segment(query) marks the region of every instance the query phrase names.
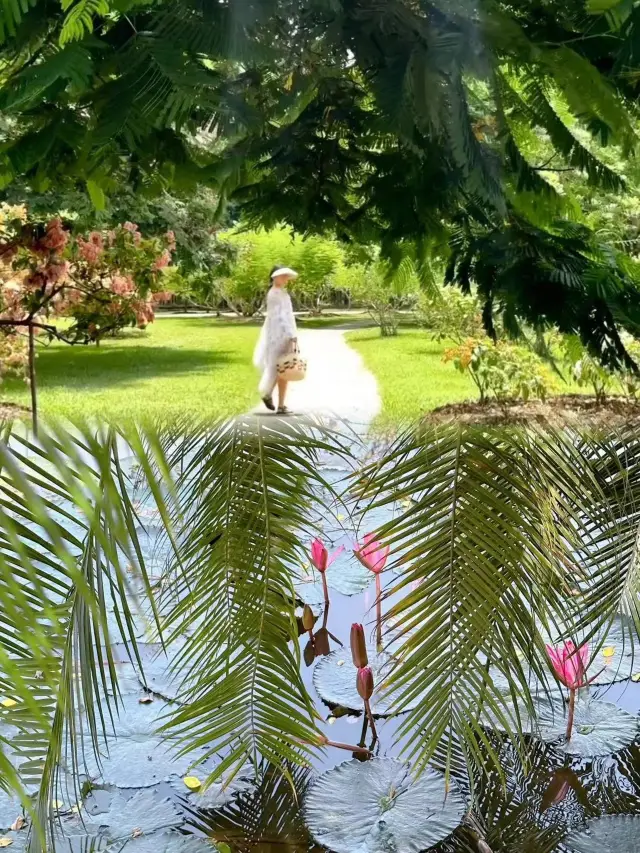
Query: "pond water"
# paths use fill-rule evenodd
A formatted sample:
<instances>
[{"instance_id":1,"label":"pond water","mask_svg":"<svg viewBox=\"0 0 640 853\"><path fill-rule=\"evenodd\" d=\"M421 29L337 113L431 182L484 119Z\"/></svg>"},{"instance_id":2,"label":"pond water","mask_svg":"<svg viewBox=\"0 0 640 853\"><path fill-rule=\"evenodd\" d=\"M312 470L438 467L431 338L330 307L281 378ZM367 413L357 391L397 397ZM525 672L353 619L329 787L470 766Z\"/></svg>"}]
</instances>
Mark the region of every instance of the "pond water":
<instances>
[{"instance_id":1,"label":"pond water","mask_svg":"<svg viewBox=\"0 0 640 853\"><path fill-rule=\"evenodd\" d=\"M337 853L409 853L427 848L442 853L521 851L527 853L550 851L640 851L640 742L591 759L566 754L559 742L533 742L529 766L524 767L506 738L500 744L505 779L477 777L474 817L434 845L399 847L395 839L415 826L419 840L422 801L419 797L405 809L391 797L385 819L366 817L367 780L359 774L342 801L334 803L336 815L354 827L352 847L334 825L326 831L341 838L337 847L323 846L314 839L307 809L318 779L346 762L365 763L365 757L329 746L319 755L312 769L293 771L294 787L267 765L259 782L242 773L227 789L217 784L204 793L190 789L213 768L212 759L200 764L192 757L175 757L155 731L159 720L179 695L181 673L171 673L156 644L140 642L147 690L142 688L141 677L121 642L112 644L123 697L123 708L103 749L103 765L92 767L91 756L76 783L63 777L56 805L60 817L58 850L69 851L109 850L135 853L208 853L211 840L222 853L333 851ZM333 506L324 521L325 538L335 546L344 545L345 551L327 573L331 595L330 609L323 613L320 579L308 566L297 567L298 616L306 599L316 614L313 643L300 623L300 657L304 682L321 715L321 731L333 742L368 746L372 740L364 716L336 703L339 696L353 697L344 703L360 707L349 643L351 623L361 622L372 637L376 604L374 576L356 562L351 551L363 532L385 523L393 511L376 513L357 530L350 526L348 507L342 516ZM640 684L629 680L590 689L590 693L637 718L640 711ZM160 571L166 556L151 501L139 505L148 564ZM26 830L10 830L22 808L0 791L0 833L14 851L25 849ZM399 758L395 743L400 718L377 718L378 740L373 749L374 761ZM15 744L17 764L24 760L10 709L0 709L0 734ZM468 781L461 776L448 796L467 803ZM345 472L327 459L322 473L336 482ZM393 834L371 834L366 820L393 828ZM582 721L580 735L589 738L591 725ZM393 581L394 568L383 575L385 585ZM93 780L93 789L78 790L89 777ZM325 629L330 633L319 644L316 632ZM603 816L618 816L618 821L592 821ZM374 714L386 708L374 699ZM112 615L109 626L117 634L117 623Z\"/></svg>"}]
</instances>

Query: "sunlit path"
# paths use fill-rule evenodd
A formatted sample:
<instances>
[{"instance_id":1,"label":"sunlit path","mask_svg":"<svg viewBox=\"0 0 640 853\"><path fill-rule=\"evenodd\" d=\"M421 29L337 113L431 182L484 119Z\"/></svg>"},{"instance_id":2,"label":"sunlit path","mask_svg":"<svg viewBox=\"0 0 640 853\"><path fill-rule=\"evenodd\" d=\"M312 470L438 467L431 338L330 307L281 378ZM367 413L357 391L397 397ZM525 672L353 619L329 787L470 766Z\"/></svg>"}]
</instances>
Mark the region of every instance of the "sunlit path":
<instances>
[{"instance_id":1,"label":"sunlit path","mask_svg":"<svg viewBox=\"0 0 640 853\"><path fill-rule=\"evenodd\" d=\"M299 341L302 355L308 360L308 371L306 381L290 384L286 403L294 413L313 413L331 415L356 423L369 424L381 410L381 402L375 377L367 370L360 355L346 343L343 330L307 330L300 332Z\"/></svg>"}]
</instances>

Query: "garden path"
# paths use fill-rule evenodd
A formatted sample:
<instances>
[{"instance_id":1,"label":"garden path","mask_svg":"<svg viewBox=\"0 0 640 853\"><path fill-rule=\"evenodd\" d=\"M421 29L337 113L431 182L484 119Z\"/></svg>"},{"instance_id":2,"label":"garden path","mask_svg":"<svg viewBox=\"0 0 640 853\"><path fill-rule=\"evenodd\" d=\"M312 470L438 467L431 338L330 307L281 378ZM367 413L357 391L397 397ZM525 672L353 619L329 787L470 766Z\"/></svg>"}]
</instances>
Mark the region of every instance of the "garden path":
<instances>
[{"instance_id":1,"label":"garden path","mask_svg":"<svg viewBox=\"0 0 640 853\"><path fill-rule=\"evenodd\" d=\"M332 415L356 424L369 425L380 411L381 405L376 379L365 367L360 355L346 343L344 330L304 330L299 332L300 351L308 361L308 373L304 382L292 383L289 388L287 404L294 412Z\"/></svg>"}]
</instances>

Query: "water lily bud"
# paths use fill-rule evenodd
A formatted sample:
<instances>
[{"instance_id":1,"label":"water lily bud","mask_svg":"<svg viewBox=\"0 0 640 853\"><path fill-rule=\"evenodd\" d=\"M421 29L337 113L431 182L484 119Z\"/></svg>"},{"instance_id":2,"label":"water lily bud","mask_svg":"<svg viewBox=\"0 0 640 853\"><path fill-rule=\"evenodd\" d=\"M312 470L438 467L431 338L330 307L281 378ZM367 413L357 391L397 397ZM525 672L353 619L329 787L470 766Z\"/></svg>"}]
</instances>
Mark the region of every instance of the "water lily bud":
<instances>
[{"instance_id":1,"label":"water lily bud","mask_svg":"<svg viewBox=\"0 0 640 853\"><path fill-rule=\"evenodd\" d=\"M359 669L368 666L368 660L364 630L362 624L352 623L351 630L350 640L353 662L355 667Z\"/></svg>"},{"instance_id":2,"label":"water lily bud","mask_svg":"<svg viewBox=\"0 0 640 853\"><path fill-rule=\"evenodd\" d=\"M372 670L367 666L362 668L358 669L357 678L357 690L362 699L366 702L371 698L374 690L374 682Z\"/></svg>"},{"instance_id":3,"label":"water lily bud","mask_svg":"<svg viewBox=\"0 0 640 853\"><path fill-rule=\"evenodd\" d=\"M306 631L310 631L313 629L316 619L311 608L308 604L305 604L303 609L302 622L303 626Z\"/></svg>"}]
</instances>

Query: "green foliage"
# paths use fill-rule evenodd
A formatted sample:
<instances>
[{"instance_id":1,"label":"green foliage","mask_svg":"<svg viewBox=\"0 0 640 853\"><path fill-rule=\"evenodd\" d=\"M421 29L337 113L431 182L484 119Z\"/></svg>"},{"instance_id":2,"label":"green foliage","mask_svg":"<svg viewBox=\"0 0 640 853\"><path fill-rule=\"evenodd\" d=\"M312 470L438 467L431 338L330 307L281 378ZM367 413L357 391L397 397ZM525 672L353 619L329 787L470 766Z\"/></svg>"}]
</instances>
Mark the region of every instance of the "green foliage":
<instances>
[{"instance_id":1,"label":"green foliage","mask_svg":"<svg viewBox=\"0 0 640 853\"><path fill-rule=\"evenodd\" d=\"M635 370L634 362L627 353L620 335L620 326L632 335L640 333L640 309L638 268L609 246L598 242L587 228L573 223L557 222L554 227L543 230L514 217L508 226L500 228L478 228L466 219L457 230L452 241L453 248L445 279L456 284L465 292L470 292L472 282L476 283L478 297L482 302L485 327L491 336L495 336L494 315L498 313L507 335L514 337L522 336L524 323L535 329L557 328L563 333L579 336L591 356L612 370L624 365Z\"/></svg>"},{"instance_id":2,"label":"green foliage","mask_svg":"<svg viewBox=\"0 0 640 853\"><path fill-rule=\"evenodd\" d=\"M526 349L502 342L495 344L488 340L469 339L457 347L449 349L445 354L444 361L451 361L458 371L471 377L479 392L480 402L485 402L492 396L498 400L519 398L525 401L534 398L546 399L548 391L546 379L541 369L541 363L535 355Z\"/></svg>"},{"instance_id":3,"label":"green foliage","mask_svg":"<svg viewBox=\"0 0 640 853\"><path fill-rule=\"evenodd\" d=\"M562 339L561 346L565 363L570 371L572 379L581 387L590 387L598 401L603 402L616 380L616 374L605 367L585 350L579 338L575 336L566 336ZM629 371L630 375L634 375L634 371ZM635 382L628 386L633 387Z\"/></svg>"},{"instance_id":4,"label":"green foliage","mask_svg":"<svg viewBox=\"0 0 640 853\"><path fill-rule=\"evenodd\" d=\"M221 235L220 247L229 246L235 255L229 259L218 285L220 296L231 309L246 316L251 316L261 307L269 286L269 276L274 266L279 265L293 267L300 275L290 286L291 295L298 307L316 311L329 295L332 287L341 287L339 280L339 270L343 255L342 247L333 240L317 237L297 238L284 228L276 228L269 231L246 231L240 230Z\"/></svg>"},{"instance_id":5,"label":"green foliage","mask_svg":"<svg viewBox=\"0 0 640 853\"><path fill-rule=\"evenodd\" d=\"M221 208L231 201L252 228L289 226L302 236L317 235L379 248L397 269L408 246L421 284L428 282L431 256L459 255L459 222L509 242L515 228L528 230L528 248L547 270L549 244L558 238L557 217L573 216L579 206L552 170L569 170L591 192L623 193L627 187L625 163L638 143L631 104L636 98L634 69L639 65L637 10L626 4L575 4L480 0L477 4L398 0L373 5L324 0L203 3L198 0L134 0L112 4L109 0L63 0L63 4L32 0L4 0L0 105L8 125L0 152L0 183L5 186L16 180L54 188L66 182L88 184L97 208L126 186L156 195L170 188L189 194L199 183L217 187ZM553 293L542 287L540 299L523 293L517 276L504 276L493 306L485 304L487 320L494 308L505 313L505 327L510 334L521 324L557 323L562 330L576 334L610 366L626 362L617 324L635 325L619 302L633 302L628 286L570 286L582 274L560 266ZM469 264L458 282L463 289L482 266L485 291L489 269L500 269L501 253L494 239L476 244L483 264ZM242 287L234 296L248 311L255 302ZM530 145L532 135L549 154L540 159ZM593 235L584 235L585 253L592 248ZM316 296L299 291L305 303Z\"/></svg>"},{"instance_id":6,"label":"green foliage","mask_svg":"<svg viewBox=\"0 0 640 853\"><path fill-rule=\"evenodd\" d=\"M62 0L62 8L67 14L60 35L60 43L63 44L67 42L81 39L85 36L92 33L94 26L94 17L107 15L110 10L110 0Z\"/></svg>"},{"instance_id":7,"label":"green foliage","mask_svg":"<svg viewBox=\"0 0 640 853\"><path fill-rule=\"evenodd\" d=\"M411 261L407 260L395 269L387 262L378 260L366 265L341 266L336 279L336 284L349 294L353 304L364 307L379 327L383 337L396 336L398 331L398 309L414 302L419 291L419 286Z\"/></svg>"},{"instance_id":8,"label":"green foliage","mask_svg":"<svg viewBox=\"0 0 640 853\"><path fill-rule=\"evenodd\" d=\"M436 296L427 295L421 298L419 305L419 315L421 322L428 330L434 339L438 341L451 340L458 344L469 338L478 338L482 336L483 330L481 310L478 300L475 296L465 294L456 289L448 287L439 290Z\"/></svg>"}]
</instances>

